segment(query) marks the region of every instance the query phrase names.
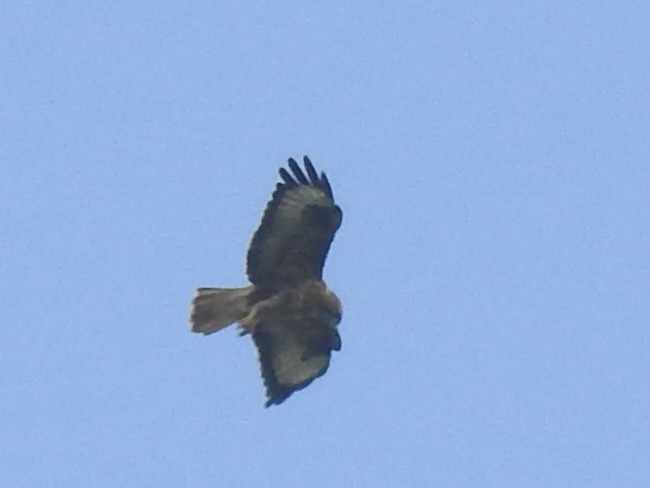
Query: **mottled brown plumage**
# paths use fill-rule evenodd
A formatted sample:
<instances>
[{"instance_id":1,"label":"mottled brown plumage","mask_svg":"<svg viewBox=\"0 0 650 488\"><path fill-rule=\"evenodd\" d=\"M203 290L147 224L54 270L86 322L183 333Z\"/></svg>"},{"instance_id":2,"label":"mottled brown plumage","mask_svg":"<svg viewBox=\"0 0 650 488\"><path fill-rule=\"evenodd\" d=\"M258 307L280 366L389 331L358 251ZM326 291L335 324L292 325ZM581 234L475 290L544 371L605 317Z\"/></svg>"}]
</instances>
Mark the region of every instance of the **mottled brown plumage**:
<instances>
[{"instance_id":1,"label":"mottled brown plumage","mask_svg":"<svg viewBox=\"0 0 650 488\"><path fill-rule=\"evenodd\" d=\"M242 288L231 289L217 288L200 288L194 300L191 317L192 331L207 334L213 333L235 322L240 324L244 334L250 333L258 350L263 378L267 392L266 406L281 403L295 391L301 389L326 372L329 366L331 351L341 349L341 341L337 328L341 315L341 304L335 294L329 290L322 279L323 266L334 236L341 223L342 211L335 203L331 187L325 173L318 174L309 159L304 157L305 172L292 158L288 163L290 172L283 168L278 171L283 181L278 183L248 250L246 271L252 285Z\"/></svg>"}]
</instances>

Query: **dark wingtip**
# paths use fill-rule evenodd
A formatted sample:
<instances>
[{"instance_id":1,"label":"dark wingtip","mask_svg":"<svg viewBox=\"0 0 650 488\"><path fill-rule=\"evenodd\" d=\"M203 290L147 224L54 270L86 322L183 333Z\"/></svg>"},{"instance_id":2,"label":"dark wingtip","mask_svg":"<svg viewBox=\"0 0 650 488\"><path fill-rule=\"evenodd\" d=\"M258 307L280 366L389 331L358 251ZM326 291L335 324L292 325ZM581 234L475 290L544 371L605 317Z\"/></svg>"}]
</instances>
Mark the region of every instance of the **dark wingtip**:
<instances>
[{"instance_id":1,"label":"dark wingtip","mask_svg":"<svg viewBox=\"0 0 650 488\"><path fill-rule=\"evenodd\" d=\"M313 165L310 160L307 156L304 156L304 164L310 181L312 185L318 185L319 181L318 175Z\"/></svg>"},{"instance_id":2,"label":"dark wingtip","mask_svg":"<svg viewBox=\"0 0 650 488\"><path fill-rule=\"evenodd\" d=\"M295 186L298 184L297 183L289 172L283 167L279 169L279 171L280 177L283 179L286 184L291 186Z\"/></svg>"},{"instance_id":3,"label":"dark wingtip","mask_svg":"<svg viewBox=\"0 0 650 488\"><path fill-rule=\"evenodd\" d=\"M294 158L288 158L288 165L291 173L284 168L279 169L280 175L285 183L289 186L303 185L316 187L324 191L330 199L334 200L331 185L325 173L321 172L319 176L314 166L309 157L305 155L303 159L305 171L301 168Z\"/></svg>"},{"instance_id":4,"label":"dark wingtip","mask_svg":"<svg viewBox=\"0 0 650 488\"><path fill-rule=\"evenodd\" d=\"M279 405L283 403L295 390L284 388L276 384L272 386L267 385L267 399L264 405L265 408L268 408L273 405Z\"/></svg>"},{"instance_id":5,"label":"dark wingtip","mask_svg":"<svg viewBox=\"0 0 650 488\"><path fill-rule=\"evenodd\" d=\"M321 172L319 176L309 157L305 155L303 158L304 164L304 171L299 165L294 158L288 158L289 171L286 167L280 167L278 171L282 181L276 184L276 193L273 197L279 197L282 192L296 187L301 185L310 186L322 190L334 203L334 197L331 185L325 173Z\"/></svg>"},{"instance_id":6,"label":"dark wingtip","mask_svg":"<svg viewBox=\"0 0 650 488\"><path fill-rule=\"evenodd\" d=\"M325 172L321 172L320 179L320 184L321 182L323 188L331 199L334 200L334 198L331 186Z\"/></svg>"},{"instance_id":7,"label":"dark wingtip","mask_svg":"<svg viewBox=\"0 0 650 488\"><path fill-rule=\"evenodd\" d=\"M293 158L289 158L288 162L289 166L295 177L300 184L306 185L310 184L304 173L298 164Z\"/></svg>"}]
</instances>

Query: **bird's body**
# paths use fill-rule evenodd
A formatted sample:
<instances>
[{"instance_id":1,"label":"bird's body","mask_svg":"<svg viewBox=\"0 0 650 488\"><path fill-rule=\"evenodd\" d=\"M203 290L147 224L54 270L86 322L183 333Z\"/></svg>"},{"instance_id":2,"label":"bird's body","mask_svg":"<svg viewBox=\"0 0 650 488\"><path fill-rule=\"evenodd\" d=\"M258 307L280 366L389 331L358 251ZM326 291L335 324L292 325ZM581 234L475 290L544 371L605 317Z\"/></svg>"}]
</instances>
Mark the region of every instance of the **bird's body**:
<instances>
[{"instance_id":1,"label":"bird's body","mask_svg":"<svg viewBox=\"0 0 650 488\"><path fill-rule=\"evenodd\" d=\"M266 209L260 225L253 237L247 256L247 273L252 285L242 288L199 288L194 300L191 318L193 332L211 334L235 322L239 323L244 334L250 334L258 350L263 377L267 392L266 406L280 403L294 392L305 387L327 371L332 350L341 350L341 341L337 327L341 317L341 304L338 298L326 285L322 279L322 270L332 239L341 222L342 211L335 203L330 185L324 173L317 174L308 158L304 157L306 175L293 159L288 160L291 174L283 168L279 172L284 182L278 184Z\"/></svg>"}]
</instances>

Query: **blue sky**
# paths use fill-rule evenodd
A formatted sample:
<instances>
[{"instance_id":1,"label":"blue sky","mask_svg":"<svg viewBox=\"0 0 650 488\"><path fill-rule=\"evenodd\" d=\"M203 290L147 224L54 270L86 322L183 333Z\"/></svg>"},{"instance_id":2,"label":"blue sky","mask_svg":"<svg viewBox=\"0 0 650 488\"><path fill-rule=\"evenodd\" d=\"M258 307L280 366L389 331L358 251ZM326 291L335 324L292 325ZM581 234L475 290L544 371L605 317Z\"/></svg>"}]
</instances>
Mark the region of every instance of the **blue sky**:
<instances>
[{"instance_id":1,"label":"blue sky","mask_svg":"<svg viewBox=\"0 0 650 488\"><path fill-rule=\"evenodd\" d=\"M513 2L487 2L137 2L5 2L0 9L0 324L0 485L21 487L266 486L453 486L457 487L646 486L650 483L650 303L650 74L647 2ZM244 253L286 158L305 155L327 172L345 216L326 265L325 279L344 301L343 350L334 357L328 374L280 406L266 410L254 347L232 329L207 338L190 334L187 320L194 287L244 285Z\"/></svg>"}]
</instances>

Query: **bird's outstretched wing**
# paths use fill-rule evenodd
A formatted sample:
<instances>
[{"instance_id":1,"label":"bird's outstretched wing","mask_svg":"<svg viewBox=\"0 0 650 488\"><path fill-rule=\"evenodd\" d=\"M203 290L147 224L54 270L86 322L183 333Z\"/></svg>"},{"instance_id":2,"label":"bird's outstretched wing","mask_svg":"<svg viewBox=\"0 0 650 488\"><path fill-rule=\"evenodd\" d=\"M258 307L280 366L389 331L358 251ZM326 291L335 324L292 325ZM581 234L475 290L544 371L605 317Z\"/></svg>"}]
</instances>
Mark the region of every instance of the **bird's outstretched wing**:
<instances>
[{"instance_id":1,"label":"bird's outstretched wing","mask_svg":"<svg viewBox=\"0 0 650 488\"><path fill-rule=\"evenodd\" d=\"M293 284L309 279L321 279L323 266L331 243L342 219L342 211L335 203L331 187L325 173L318 174L309 159L305 155L304 160L305 172L294 159L289 159L288 164L291 173L282 167L279 172L283 182L278 183L270 201L267 206L260 225L253 237L247 256L247 274L253 284L267 285L276 288L284 284Z\"/></svg>"},{"instance_id":2,"label":"bird's outstretched wing","mask_svg":"<svg viewBox=\"0 0 650 488\"><path fill-rule=\"evenodd\" d=\"M266 407L281 403L293 393L307 386L315 379L323 375L328 369L332 350L341 350L341 340L336 327L304 317L286 317L273 319L259 323L253 333L253 339L259 353L262 377L266 388L267 398Z\"/></svg>"}]
</instances>

